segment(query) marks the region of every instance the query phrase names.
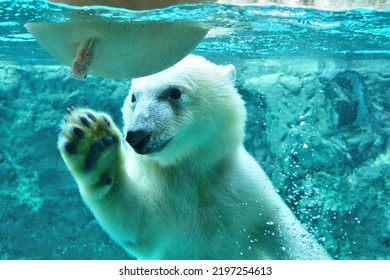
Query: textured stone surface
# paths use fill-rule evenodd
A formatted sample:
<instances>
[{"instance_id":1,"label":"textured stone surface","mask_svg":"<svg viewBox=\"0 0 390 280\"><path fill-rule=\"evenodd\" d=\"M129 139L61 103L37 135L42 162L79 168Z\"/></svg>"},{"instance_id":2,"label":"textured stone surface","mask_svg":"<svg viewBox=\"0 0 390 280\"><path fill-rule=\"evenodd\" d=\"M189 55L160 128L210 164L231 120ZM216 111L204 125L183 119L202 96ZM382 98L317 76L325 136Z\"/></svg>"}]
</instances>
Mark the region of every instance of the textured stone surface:
<instances>
[{"instance_id":1,"label":"textured stone surface","mask_svg":"<svg viewBox=\"0 0 390 280\"><path fill-rule=\"evenodd\" d=\"M0 214L0 259L80 259L129 258L103 232L81 200L76 184L64 164L56 147L60 124L68 106L83 106L109 112L120 126L121 122L121 107L128 90L129 82L118 82L93 78L83 83L68 77L69 70L63 67L49 66L21 67L0 65L0 134L2 138L0 145L0 206L2 210Z\"/></svg>"},{"instance_id":2,"label":"textured stone surface","mask_svg":"<svg viewBox=\"0 0 390 280\"><path fill-rule=\"evenodd\" d=\"M390 131L390 77L388 72L390 61L382 60L349 61L339 60L295 60L282 63L278 60L249 61L240 76L240 89L247 102L249 112L248 129L246 144L262 165L286 201L300 219L310 226L313 231L335 258L348 259L389 259L390 217L390 171L389 139Z\"/></svg>"},{"instance_id":3,"label":"textured stone surface","mask_svg":"<svg viewBox=\"0 0 390 280\"><path fill-rule=\"evenodd\" d=\"M390 85L390 60L296 60L237 60L238 87L247 104L248 114L246 146L262 165L286 202L324 245L335 258L348 259L390 259L390 187L389 183ZM2 137L0 144L0 238L0 259L116 259L129 258L103 232L81 200L76 184L65 167L56 146L59 125L68 106L84 106L110 113L118 126L122 125L120 109L131 82L100 79L89 77L84 83L68 77L68 69L57 66L12 66L0 65L0 133Z\"/></svg>"}]
</instances>

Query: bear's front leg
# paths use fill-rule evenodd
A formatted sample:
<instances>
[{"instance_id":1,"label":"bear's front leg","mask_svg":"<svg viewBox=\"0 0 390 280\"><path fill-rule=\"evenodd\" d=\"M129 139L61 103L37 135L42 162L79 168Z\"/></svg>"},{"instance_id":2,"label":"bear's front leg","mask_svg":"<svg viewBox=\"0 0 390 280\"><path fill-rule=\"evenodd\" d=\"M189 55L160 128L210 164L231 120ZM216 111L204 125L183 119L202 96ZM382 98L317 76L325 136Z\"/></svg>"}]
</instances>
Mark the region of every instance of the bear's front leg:
<instances>
[{"instance_id":1,"label":"bear's front leg","mask_svg":"<svg viewBox=\"0 0 390 280\"><path fill-rule=\"evenodd\" d=\"M123 162L124 153L121 141L121 135L118 129L108 115L84 109L74 109L73 107L67 109L68 115L64 117L64 122L62 126L62 132L59 138L58 145L63 158L79 185L81 193L84 197L100 199L108 193L118 178L118 173L125 168L120 166Z\"/></svg>"},{"instance_id":2,"label":"bear's front leg","mask_svg":"<svg viewBox=\"0 0 390 280\"><path fill-rule=\"evenodd\" d=\"M141 199L144 195L139 193L137 185L127 174L124 146L121 140L121 133L109 116L103 113L98 113L91 110L68 108L68 115L65 116L61 134L57 142L63 158L78 184L81 195L83 199L105 231L120 245L131 254L146 248L144 238L149 238L145 231L149 232L146 226L141 226L141 221L145 216L145 202Z\"/></svg>"}]
</instances>

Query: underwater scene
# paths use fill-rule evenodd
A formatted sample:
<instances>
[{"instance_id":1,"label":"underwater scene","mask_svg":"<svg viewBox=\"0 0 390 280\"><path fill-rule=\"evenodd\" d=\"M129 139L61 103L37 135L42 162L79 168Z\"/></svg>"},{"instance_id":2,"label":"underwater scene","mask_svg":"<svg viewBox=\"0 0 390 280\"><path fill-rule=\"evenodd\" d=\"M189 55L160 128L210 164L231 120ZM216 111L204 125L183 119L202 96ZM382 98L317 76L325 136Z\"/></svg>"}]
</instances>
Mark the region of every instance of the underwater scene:
<instances>
[{"instance_id":1,"label":"underwater scene","mask_svg":"<svg viewBox=\"0 0 390 280\"><path fill-rule=\"evenodd\" d=\"M108 113L119 128L123 128L122 107L131 85L131 78L113 77L90 73L80 80L71 76L71 68L55 58L56 50L49 54L25 27L26 23L70 23L72 28L77 29L72 20L75 15L82 13L90 17L92 22L109 23L138 22L143 24L188 23L207 32L187 51L221 65L233 64L236 69L236 86L245 103L247 114L244 146L261 166L282 198L304 226L326 250L333 259L348 260L390 260L390 3L382 0L380 9L364 8L345 8L336 10L282 5L242 5L215 3L186 4L145 11L130 11L125 9L99 6L93 7L75 7L43 1L5 1L0 2L0 259L76 260L87 259L132 259L129 255L105 233L81 198L77 185L61 157L57 143L66 109L72 107L83 107ZM103 65L117 65L124 62L104 61ZM54 39L53 46L61 46ZM159 44L151 42L158 50Z\"/></svg>"}]
</instances>

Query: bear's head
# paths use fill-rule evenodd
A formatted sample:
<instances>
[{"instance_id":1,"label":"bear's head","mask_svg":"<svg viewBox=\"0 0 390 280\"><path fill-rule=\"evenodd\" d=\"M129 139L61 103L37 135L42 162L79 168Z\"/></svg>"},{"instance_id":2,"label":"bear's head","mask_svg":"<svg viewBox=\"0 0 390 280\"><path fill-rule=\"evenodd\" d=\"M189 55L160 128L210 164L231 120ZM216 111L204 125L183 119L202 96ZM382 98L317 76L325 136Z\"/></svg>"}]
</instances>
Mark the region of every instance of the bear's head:
<instances>
[{"instance_id":1,"label":"bear's head","mask_svg":"<svg viewBox=\"0 0 390 280\"><path fill-rule=\"evenodd\" d=\"M244 103L235 88L235 69L233 65L222 66L216 65L199 56L189 55L177 64L159 73L145 77L132 80L132 86L123 108L124 122L124 134L127 142L141 158L152 159L165 166L188 160L200 160L211 163L221 159L236 149L242 141L246 114Z\"/></svg>"}]
</instances>

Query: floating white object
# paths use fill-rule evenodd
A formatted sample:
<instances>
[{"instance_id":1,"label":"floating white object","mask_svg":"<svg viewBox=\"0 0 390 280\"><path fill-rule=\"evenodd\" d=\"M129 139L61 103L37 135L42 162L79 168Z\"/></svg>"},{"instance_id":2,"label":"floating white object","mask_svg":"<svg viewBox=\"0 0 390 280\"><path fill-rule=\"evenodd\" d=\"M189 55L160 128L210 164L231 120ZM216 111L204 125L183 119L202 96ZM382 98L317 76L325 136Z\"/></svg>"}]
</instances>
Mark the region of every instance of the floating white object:
<instances>
[{"instance_id":1,"label":"floating white object","mask_svg":"<svg viewBox=\"0 0 390 280\"><path fill-rule=\"evenodd\" d=\"M52 22L28 23L25 26L43 48L56 59L72 68L71 75L78 79L85 79L88 74L107 78L126 79L150 75L166 69L182 59L196 47L209 31L193 24L181 22L120 22L108 19L93 17L77 9L69 22L56 23ZM172 0L158 1L95 0L86 1L64 0L51 0L51 2L60 2L73 5L101 5L132 9L146 9L159 8L183 2L187 3L206 2L193 0L184 1Z\"/></svg>"}]
</instances>

